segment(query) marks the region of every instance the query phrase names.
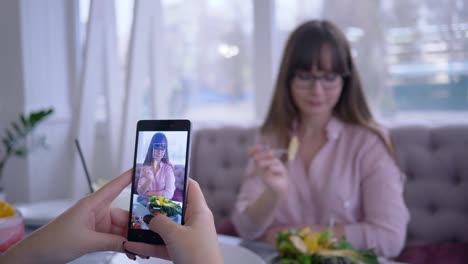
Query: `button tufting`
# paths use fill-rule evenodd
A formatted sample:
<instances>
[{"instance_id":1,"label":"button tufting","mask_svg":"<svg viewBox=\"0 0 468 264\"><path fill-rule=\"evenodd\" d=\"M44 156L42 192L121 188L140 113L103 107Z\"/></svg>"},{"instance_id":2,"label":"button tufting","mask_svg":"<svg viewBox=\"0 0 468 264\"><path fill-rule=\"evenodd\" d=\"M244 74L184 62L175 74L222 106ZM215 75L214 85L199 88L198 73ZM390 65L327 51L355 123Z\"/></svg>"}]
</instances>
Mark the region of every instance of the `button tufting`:
<instances>
[{"instance_id":1,"label":"button tufting","mask_svg":"<svg viewBox=\"0 0 468 264\"><path fill-rule=\"evenodd\" d=\"M436 205L432 203L432 204L429 205L428 210L432 215L436 214L438 211L438 206L436 206Z\"/></svg>"},{"instance_id":2,"label":"button tufting","mask_svg":"<svg viewBox=\"0 0 468 264\"><path fill-rule=\"evenodd\" d=\"M453 179L453 183L456 187L457 186L461 184L461 177L457 175L458 176L454 176Z\"/></svg>"},{"instance_id":3,"label":"button tufting","mask_svg":"<svg viewBox=\"0 0 468 264\"><path fill-rule=\"evenodd\" d=\"M222 168L225 169L229 169L231 166L230 161L228 159L224 159L222 163Z\"/></svg>"},{"instance_id":4,"label":"button tufting","mask_svg":"<svg viewBox=\"0 0 468 264\"><path fill-rule=\"evenodd\" d=\"M215 191L215 187L214 183L210 182L209 184L208 182L207 188L209 192L214 192Z\"/></svg>"},{"instance_id":5,"label":"button tufting","mask_svg":"<svg viewBox=\"0 0 468 264\"><path fill-rule=\"evenodd\" d=\"M219 211L220 215L223 217L227 217L228 215L226 208L221 208Z\"/></svg>"}]
</instances>

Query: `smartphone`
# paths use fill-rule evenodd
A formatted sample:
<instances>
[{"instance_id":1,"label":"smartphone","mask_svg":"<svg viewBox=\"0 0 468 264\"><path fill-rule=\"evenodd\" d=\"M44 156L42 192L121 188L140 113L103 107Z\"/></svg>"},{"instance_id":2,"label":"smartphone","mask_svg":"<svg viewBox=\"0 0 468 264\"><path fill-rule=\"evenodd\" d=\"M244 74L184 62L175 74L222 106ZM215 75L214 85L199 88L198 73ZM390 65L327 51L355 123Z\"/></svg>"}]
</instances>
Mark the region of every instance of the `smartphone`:
<instances>
[{"instance_id":1,"label":"smartphone","mask_svg":"<svg viewBox=\"0 0 468 264\"><path fill-rule=\"evenodd\" d=\"M164 244L163 240L157 233L150 231L143 218L162 213L177 223L183 225L185 213L189 166L191 121L187 120L140 120L137 124L135 146L129 215L128 240L153 244Z\"/></svg>"}]
</instances>

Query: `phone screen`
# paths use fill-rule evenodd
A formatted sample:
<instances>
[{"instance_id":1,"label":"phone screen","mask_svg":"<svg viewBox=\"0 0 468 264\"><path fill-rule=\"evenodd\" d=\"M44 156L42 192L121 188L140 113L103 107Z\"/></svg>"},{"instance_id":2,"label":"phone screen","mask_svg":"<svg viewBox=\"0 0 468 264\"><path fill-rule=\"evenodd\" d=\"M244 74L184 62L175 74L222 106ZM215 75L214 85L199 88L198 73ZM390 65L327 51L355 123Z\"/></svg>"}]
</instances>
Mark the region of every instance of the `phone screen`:
<instances>
[{"instance_id":1,"label":"phone screen","mask_svg":"<svg viewBox=\"0 0 468 264\"><path fill-rule=\"evenodd\" d=\"M187 182L187 178L190 132L190 123L185 120L147 120L138 122L137 130L132 188L129 228L129 240L157 244L163 244L162 240L156 233L152 232L144 221L145 217L161 214L165 215L178 224L183 224L185 205L184 207Z\"/></svg>"}]
</instances>

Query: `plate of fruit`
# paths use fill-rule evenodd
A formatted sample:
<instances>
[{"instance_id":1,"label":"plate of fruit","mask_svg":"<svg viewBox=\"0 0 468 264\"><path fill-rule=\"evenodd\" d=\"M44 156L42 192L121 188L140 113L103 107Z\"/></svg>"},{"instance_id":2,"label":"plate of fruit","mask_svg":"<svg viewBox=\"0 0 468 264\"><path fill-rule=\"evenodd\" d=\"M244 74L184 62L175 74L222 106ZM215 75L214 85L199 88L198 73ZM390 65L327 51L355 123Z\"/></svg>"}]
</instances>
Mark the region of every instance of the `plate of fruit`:
<instances>
[{"instance_id":1,"label":"plate of fruit","mask_svg":"<svg viewBox=\"0 0 468 264\"><path fill-rule=\"evenodd\" d=\"M291 264L323 264L328 263L349 264L353 263L360 264L379 264L378 259L373 249L363 250L354 249L351 244L347 241L345 235L339 239L335 239L331 231L327 230L323 232L311 232L310 228L307 227L299 231L294 229L279 231L275 244L279 255L273 259L272 263Z\"/></svg>"},{"instance_id":2,"label":"plate of fruit","mask_svg":"<svg viewBox=\"0 0 468 264\"><path fill-rule=\"evenodd\" d=\"M161 196L152 196L148 205L148 210L153 214L163 214L173 219L177 219L179 215L183 214L182 213L182 209L181 206L170 199L165 198L167 197Z\"/></svg>"},{"instance_id":3,"label":"plate of fruit","mask_svg":"<svg viewBox=\"0 0 468 264\"><path fill-rule=\"evenodd\" d=\"M24 228L23 219L19 211L15 210L12 205L0 199L0 255L10 247L17 242L21 240L24 236Z\"/></svg>"}]
</instances>

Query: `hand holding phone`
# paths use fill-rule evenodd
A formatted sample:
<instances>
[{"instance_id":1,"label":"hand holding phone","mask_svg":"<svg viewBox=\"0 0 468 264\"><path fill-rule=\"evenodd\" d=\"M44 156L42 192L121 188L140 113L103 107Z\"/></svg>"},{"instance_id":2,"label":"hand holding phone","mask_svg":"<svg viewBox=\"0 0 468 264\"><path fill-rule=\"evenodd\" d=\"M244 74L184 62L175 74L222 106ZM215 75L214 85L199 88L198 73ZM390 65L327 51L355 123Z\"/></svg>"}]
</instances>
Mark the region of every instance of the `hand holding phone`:
<instances>
[{"instance_id":1,"label":"hand holding phone","mask_svg":"<svg viewBox=\"0 0 468 264\"><path fill-rule=\"evenodd\" d=\"M188 195L188 203L186 215L186 226L181 226L164 216L158 215L150 219L149 224L150 229L158 231L166 243L166 246L156 245L152 245L129 241L124 244L124 249L136 255L145 256L154 256L160 258L171 259L175 263L191 263L196 264L203 263L223 263L223 259L220 251L215 228L213 216L207 205L198 183L189 178Z\"/></svg>"},{"instance_id":2,"label":"hand holding phone","mask_svg":"<svg viewBox=\"0 0 468 264\"><path fill-rule=\"evenodd\" d=\"M145 220L158 215L166 216L176 223L182 225L184 224L185 204L188 174L190 137L190 121L186 120L140 120L137 125L131 199L129 215L128 240L153 244L164 244L164 240L156 233L150 230Z\"/></svg>"}]
</instances>

